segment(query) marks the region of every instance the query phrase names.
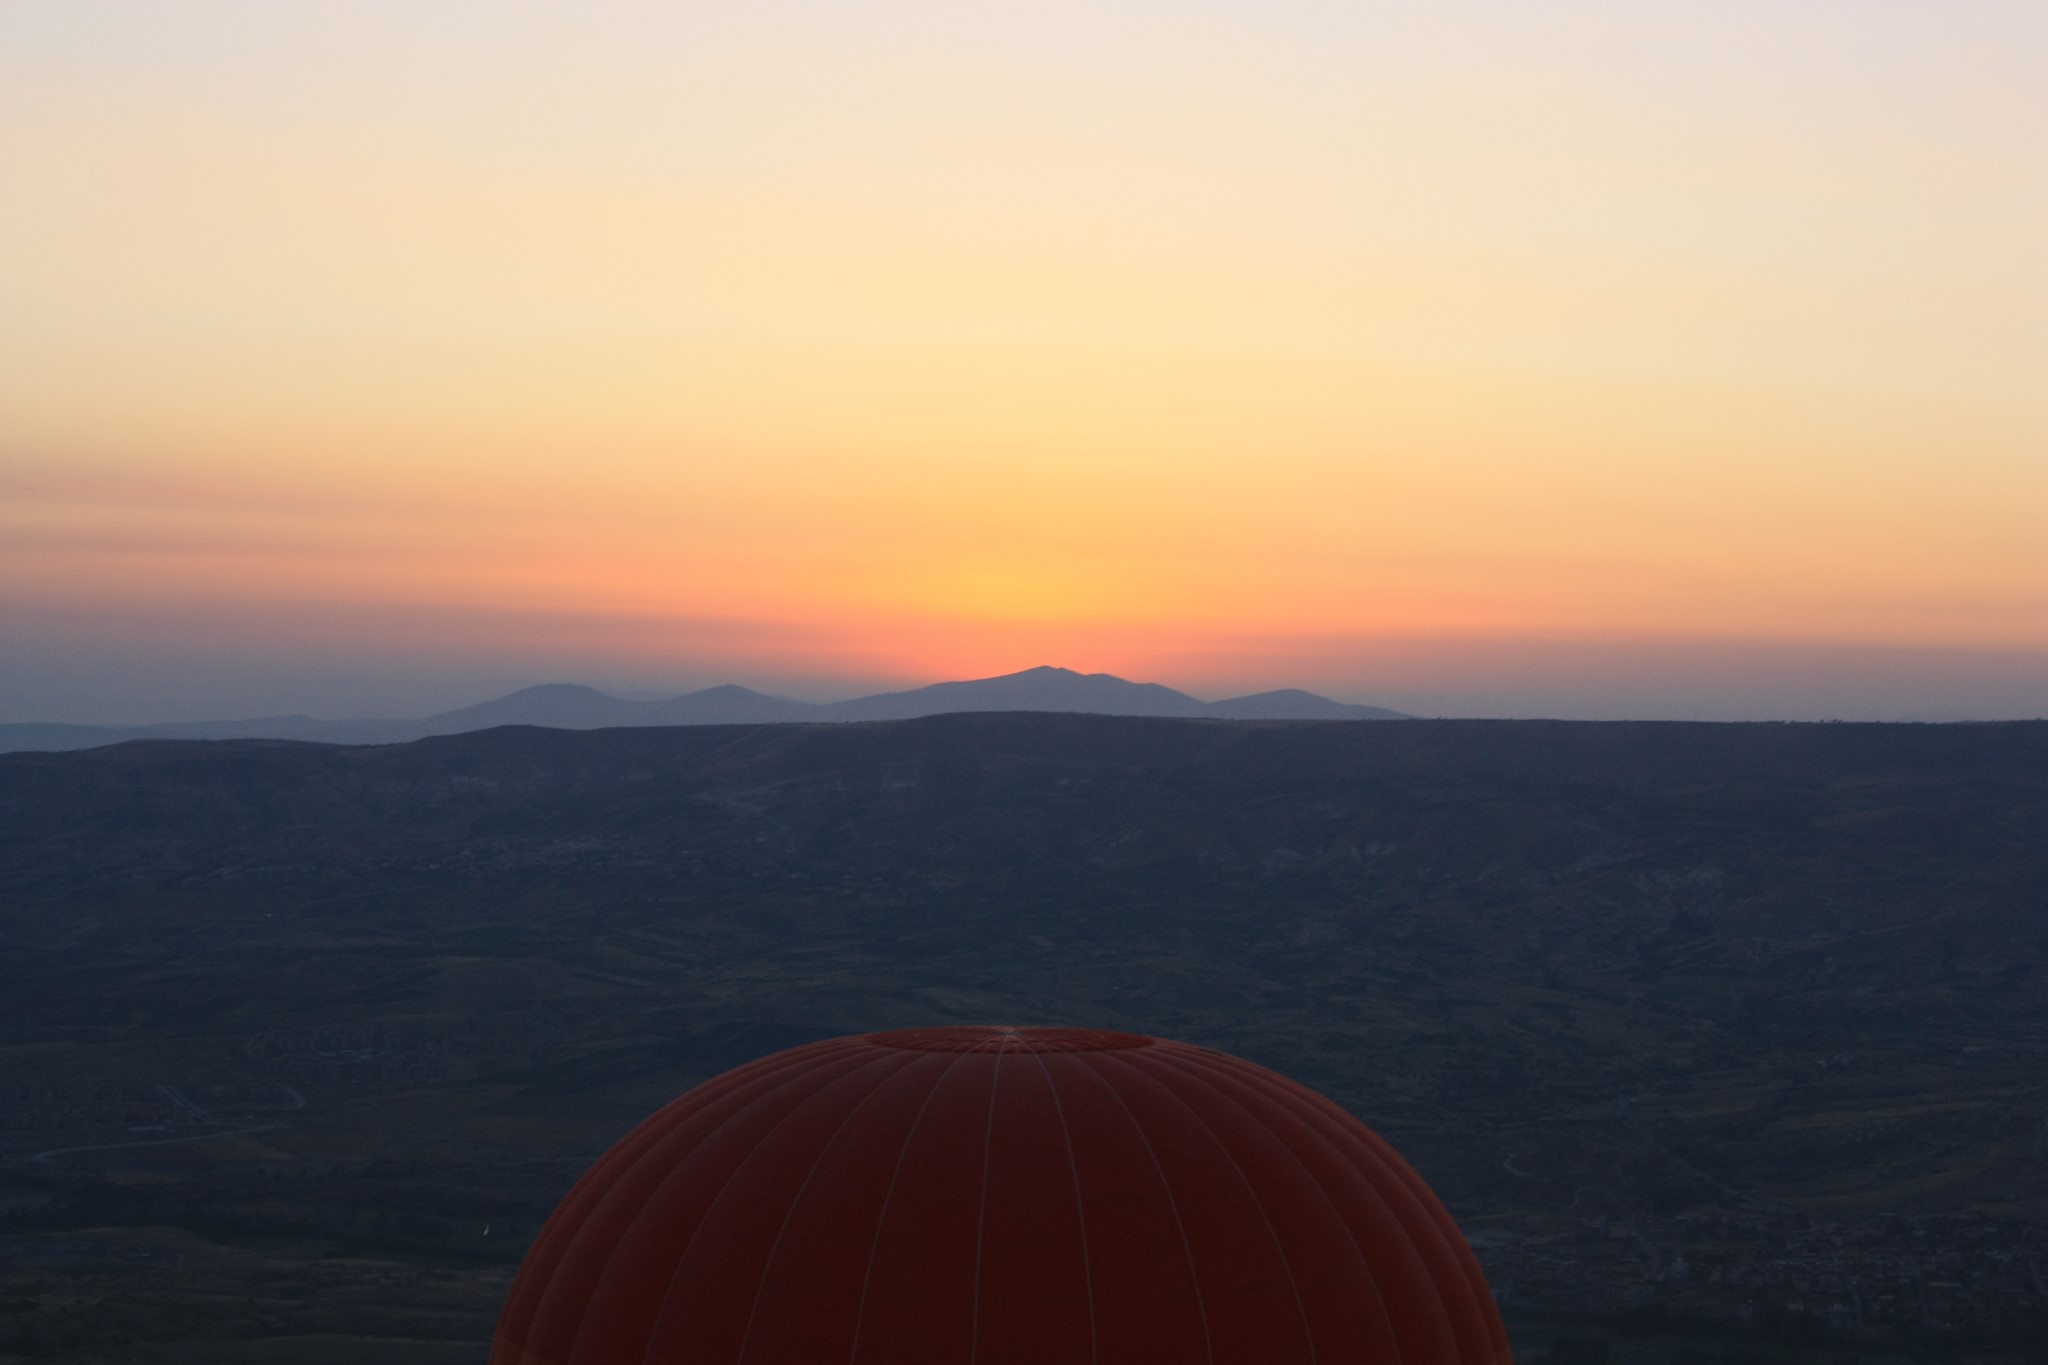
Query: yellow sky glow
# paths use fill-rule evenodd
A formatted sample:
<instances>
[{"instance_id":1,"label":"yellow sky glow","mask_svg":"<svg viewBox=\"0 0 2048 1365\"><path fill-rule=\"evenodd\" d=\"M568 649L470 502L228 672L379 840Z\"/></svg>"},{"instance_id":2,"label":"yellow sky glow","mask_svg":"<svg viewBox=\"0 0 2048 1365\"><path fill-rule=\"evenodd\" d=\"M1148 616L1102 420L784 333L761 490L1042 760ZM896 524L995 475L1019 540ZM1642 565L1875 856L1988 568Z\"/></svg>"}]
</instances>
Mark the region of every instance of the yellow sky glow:
<instances>
[{"instance_id":1,"label":"yellow sky glow","mask_svg":"<svg viewBox=\"0 0 2048 1365\"><path fill-rule=\"evenodd\" d=\"M25 1L0 14L0 157L10 186L0 248L0 582L18 610L113 623L136 606L264 631L270 608L388 610L393 648L425 648L405 612L474 613L451 656L576 621L725 622L718 659L690 632L644 631L632 667L935 678L1056 661L1129 672L1237 655L1233 678L1285 685L1296 660L1246 656L1258 641L1319 640L1364 659L1375 640L1692 639L2048 654L2048 21L2022 4L1707 7L1218 5L762 6L276 6Z\"/></svg>"}]
</instances>

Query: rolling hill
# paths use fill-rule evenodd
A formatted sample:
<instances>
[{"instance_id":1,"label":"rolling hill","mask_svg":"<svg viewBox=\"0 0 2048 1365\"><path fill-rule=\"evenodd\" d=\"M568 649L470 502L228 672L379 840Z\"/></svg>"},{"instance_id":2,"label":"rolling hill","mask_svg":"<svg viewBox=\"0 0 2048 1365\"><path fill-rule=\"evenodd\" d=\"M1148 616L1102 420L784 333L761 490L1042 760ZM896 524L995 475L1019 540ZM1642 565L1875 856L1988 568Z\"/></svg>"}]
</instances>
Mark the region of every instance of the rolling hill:
<instances>
[{"instance_id":1,"label":"rolling hill","mask_svg":"<svg viewBox=\"0 0 2048 1365\"><path fill-rule=\"evenodd\" d=\"M319 720L301 715L234 721L185 722L138 726L98 726L40 723L0 724L0 752L72 750L142 739L288 739L343 744L393 743L508 725L531 725L562 729L904 719L971 711L1022 711L1193 718L1394 720L1408 717L1380 708L1340 703L1294 688L1208 703L1164 686L1046 666L992 678L953 682L829 703L808 703L727 684L660 700L629 701L581 684L544 684L417 720Z\"/></svg>"}]
</instances>

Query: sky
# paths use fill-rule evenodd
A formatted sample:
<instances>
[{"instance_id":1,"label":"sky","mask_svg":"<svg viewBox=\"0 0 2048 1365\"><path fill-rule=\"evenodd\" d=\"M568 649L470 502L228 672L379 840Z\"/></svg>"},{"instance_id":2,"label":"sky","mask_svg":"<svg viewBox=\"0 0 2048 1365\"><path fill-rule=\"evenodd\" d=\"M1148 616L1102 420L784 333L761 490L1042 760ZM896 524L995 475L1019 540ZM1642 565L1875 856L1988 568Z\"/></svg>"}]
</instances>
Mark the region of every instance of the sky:
<instances>
[{"instance_id":1,"label":"sky","mask_svg":"<svg viewBox=\"0 0 2048 1365\"><path fill-rule=\"evenodd\" d=\"M732 680L815 699L1058 663L1222 696L1287 685L1428 714L1734 718L1991 718L2048 715L2048 16L2039 0L1029 0L539 3L535 0L8 0L0 26L0 721L421 714L538 681L583 681L648 695Z\"/></svg>"}]
</instances>

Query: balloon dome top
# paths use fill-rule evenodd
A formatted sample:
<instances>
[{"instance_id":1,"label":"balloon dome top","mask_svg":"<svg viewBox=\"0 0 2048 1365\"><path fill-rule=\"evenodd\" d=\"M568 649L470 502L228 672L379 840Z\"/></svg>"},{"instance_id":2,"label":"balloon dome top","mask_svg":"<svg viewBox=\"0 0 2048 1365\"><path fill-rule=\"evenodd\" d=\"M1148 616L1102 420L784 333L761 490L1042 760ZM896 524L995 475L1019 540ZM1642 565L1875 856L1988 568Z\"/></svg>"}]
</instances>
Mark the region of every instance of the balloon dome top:
<instances>
[{"instance_id":1,"label":"balloon dome top","mask_svg":"<svg viewBox=\"0 0 2048 1365\"><path fill-rule=\"evenodd\" d=\"M865 1041L880 1046L907 1050L952 1053L1060 1053L1093 1052L1151 1047L1155 1040L1143 1035L1105 1030L1060 1027L946 1026L899 1030L865 1035Z\"/></svg>"},{"instance_id":2,"label":"balloon dome top","mask_svg":"<svg viewBox=\"0 0 2048 1365\"><path fill-rule=\"evenodd\" d=\"M1189 1044L1102 1029L985 1026L906 1029L822 1041L751 1062L688 1091L627 1134L580 1179L533 1242L501 1317L491 1365L902 1365L1323 1365L1344 1361L1399 1361L1403 1365L1506 1365L1509 1346L1482 1274L1456 1225L1419 1176L1380 1138L1329 1100L1256 1064Z\"/></svg>"}]
</instances>

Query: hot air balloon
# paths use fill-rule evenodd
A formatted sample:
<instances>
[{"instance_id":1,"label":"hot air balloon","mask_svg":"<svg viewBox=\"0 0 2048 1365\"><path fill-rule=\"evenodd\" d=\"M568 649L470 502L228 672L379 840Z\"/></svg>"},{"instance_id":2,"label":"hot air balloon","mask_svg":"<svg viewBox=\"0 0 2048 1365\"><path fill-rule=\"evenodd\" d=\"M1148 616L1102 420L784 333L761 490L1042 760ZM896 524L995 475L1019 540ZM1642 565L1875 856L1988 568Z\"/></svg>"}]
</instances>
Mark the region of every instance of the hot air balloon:
<instances>
[{"instance_id":1,"label":"hot air balloon","mask_svg":"<svg viewBox=\"0 0 2048 1365\"><path fill-rule=\"evenodd\" d=\"M1487 1285L1461 1233L1423 1181L1384 1141L1329 1100L1264 1068L1210 1049L1133 1034L1068 1028L940 1027L852 1036L795 1048L736 1068L672 1101L607 1151L569 1192L530 1248L500 1320L491 1365L1418 1365L1503 1365L1511 1355Z\"/></svg>"}]
</instances>

